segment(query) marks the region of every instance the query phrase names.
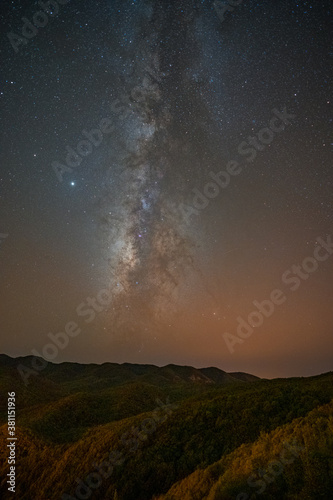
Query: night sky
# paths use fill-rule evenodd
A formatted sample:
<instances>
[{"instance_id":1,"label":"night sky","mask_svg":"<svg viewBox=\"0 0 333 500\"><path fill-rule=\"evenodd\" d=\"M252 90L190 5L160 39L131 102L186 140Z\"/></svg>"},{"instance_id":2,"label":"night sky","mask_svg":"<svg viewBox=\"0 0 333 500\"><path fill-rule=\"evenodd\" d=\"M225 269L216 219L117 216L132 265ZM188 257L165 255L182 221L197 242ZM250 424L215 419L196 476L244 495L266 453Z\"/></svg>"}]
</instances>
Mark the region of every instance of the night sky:
<instances>
[{"instance_id":1,"label":"night sky","mask_svg":"<svg viewBox=\"0 0 333 500\"><path fill-rule=\"evenodd\" d=\"M332 370L333 348L332 308L333 290L332 164L329 157L332 149L332 1L231 1L235 6L223 12L223 2L187 0L115 0L39 2L3 0L0 5L2 36L1 112L0 235L1 352L14 356L42 353L52 335L63 332L68 322L75 322L80 330L51 361L183 364L199 367L216 366L227 371L244 371L265 377L306 376ZM261 314L255 305L265 301Z\"/></svg>"}]
</instances>

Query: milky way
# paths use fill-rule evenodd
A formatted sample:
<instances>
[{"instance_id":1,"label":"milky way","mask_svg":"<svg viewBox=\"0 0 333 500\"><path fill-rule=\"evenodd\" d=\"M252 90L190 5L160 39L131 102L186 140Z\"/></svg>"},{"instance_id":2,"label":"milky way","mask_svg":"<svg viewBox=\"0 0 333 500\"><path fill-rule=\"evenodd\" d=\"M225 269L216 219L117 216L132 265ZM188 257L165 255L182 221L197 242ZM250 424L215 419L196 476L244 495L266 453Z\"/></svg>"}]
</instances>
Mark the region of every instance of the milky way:
<instances>
[{"instance_id":1,"label":"milky way","mask_svg":"<svg viewBox=\"0 0 333 500\"><path fill-rule=\"evenodd\" d=\"M3 348L10 355L28 354L48 343L48 332L61 332L68 321L81 321L82 334L59 353L59 360L90 362L116 361L191 364L195 366L215 365L227 370L281 376L281 366L287 363L284 375L308 374L331 369L328 346L332 338L332 265L322 266L262 326L231 356L224 340L224 333L235 334L239 317L247 318L257 301L264 301L281 283L282 273L312 254L318 237L326 240L332 232L332 163L330 154L332 118L332 70L329 35L332 12L332 0L280 0L244 0L224 10L224 0L103 0L63 3L56 14L35 15L43 7L29 0L2 0L0 22L3 35L3 79L0 97L3 104L0 118L2 128L0 192L0 254ZM76 314L77 307L106 288L111 291L112 301L88 323ZM212 183L230 167L232 161L239 162L239 175L233 175L225 187ZM48 22L20 41L29 23L46 17ZM287 126L270 120L285 109L292 118ZM280 130L273 133L266 128L273 122Z\"/></svg>"},{"instance_id":2,"label":"milky way","mask_svg":"<svg viewBox=\"0 0 333 500\"><path fill-rule=\"evenodd\" d=\"M174 101L183 89L178 88L175 82L183 85L179 74L180 68L173 69L175 63L167 51L167 68L165 61L166 55L158 42L163 31L168 30L169 36L175 35L172 27L159 7L148 12L146 24L150 26L149 34L142 36L135 46L141 57L125 87L130 97L127 102L130 112L125 122L119 124L122 129L121 143L122 151L114 161L108 173L105 185L105 195L102 200L103 232L106 244L109 249L110 282L114 297L112 305L113 317L112 331L116 335L125 335L133 331L137 337L151 331L155 336L163 323L172 321L173 315L180 307L187 294L188 287L197 272L193 254L197 235L179 208L179 204L184 182L179 170L184 168L184 156L186 152L186 140L177 140L171 132L177 119L172 107L179 107ZM116 196L114 188L116 172L119 173ZM114 197L110 201L110 191ZM136 81L141 82L135 86Z\"/></svg>"}]
</instances>

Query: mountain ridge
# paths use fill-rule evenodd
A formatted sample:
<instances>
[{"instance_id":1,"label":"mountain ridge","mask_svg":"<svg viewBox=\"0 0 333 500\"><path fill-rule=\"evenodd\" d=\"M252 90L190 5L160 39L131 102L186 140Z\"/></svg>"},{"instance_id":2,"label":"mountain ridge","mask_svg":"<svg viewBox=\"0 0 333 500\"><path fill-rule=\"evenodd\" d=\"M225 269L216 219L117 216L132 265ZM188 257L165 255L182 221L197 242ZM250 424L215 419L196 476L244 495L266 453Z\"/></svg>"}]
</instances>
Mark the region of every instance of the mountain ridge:
<instances>
[{"instance_id":1,"label":"mountain ridge","mask_svg":"<svg viewBox=\"0 0 333 500\"><path fill-rule=\"evenodd\" d=\"M37 375L31 377L26 387L17 369L17 363L29 364L32 357L13 358L0 354L0 390L4 396L0 401L0 439L3 443L8 436L7 392L15 391L16 434L18 438L17 495L27 500L80 499L76 479L88 485L91 473L120 453L121 460L109 469L112 476L106 477L101 469L101 483L92 496L95 500L226 500L234 499L243 491L253 492L247 482L249 476L256 473L257 467L266 468L279 456L281 441L296 438L297 446L305 447L305 451L272 484L269 472L266 498L318 499L317 491L321 491L321 498L329 498L326 493L333 490L333 476L326 464L333 453L328 439L333 429L333 372L315 376L267 380L240 372L229 374L215 367L197 368L170 364L163 367L125 363L121 365L108 363L86 365L75 363L49 364ZM0 476L5 478L8 471L5 447L0 448ZM5 500L12 498L7 489L6 478L0 482L0 496ZM202 496L194 496L197 490Z\"/></svg>"},{"instance_id":2,"label":"mountain ridge","mask_svg":"<svg viewBox=\"0 0 333 500\"><path fill-rule=\"evenodd\" d=\"M210 383L229 383L237 381L246 382L262 379L258 376L243 372L235 372L229 373L219 368L211 366L210 367L198 368L188 365L183 365L169 364L162 366L150 364L128 363L119 363L105 362L100 364L96 363L89 363L67 362L58 363L48 362L46 368L40 372L46 376L56 370L60 371L64 369L80 375L82 370L86 370L98 374L113 369L115 373L118 369L118 376L121 375L131 378L131 373L135 376L145 376L155 374L174 381L186 381ZM0 366L14 367L21 364L30 368L32 360L36 358L45 362L44 358L31 356L21 356L16 358L0 353Z\"/></svg>"}]
</instances>

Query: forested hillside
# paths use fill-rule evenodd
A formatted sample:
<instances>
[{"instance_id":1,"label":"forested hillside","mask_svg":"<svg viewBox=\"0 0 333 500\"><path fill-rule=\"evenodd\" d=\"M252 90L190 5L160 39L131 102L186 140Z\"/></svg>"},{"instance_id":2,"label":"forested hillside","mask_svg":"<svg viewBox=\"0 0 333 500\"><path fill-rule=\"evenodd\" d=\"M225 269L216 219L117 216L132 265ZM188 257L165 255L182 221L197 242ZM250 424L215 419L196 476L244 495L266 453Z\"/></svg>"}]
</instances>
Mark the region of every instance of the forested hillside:
<instances>
[{"instance_id":1,"label":"forested hillside","mask_svg":"<svg viewBox=\"0 0 333 500\"><path fill-rule=\"evenodd\" d=\"M17 498L24 500L43 500L85 498L100 500L204 500L232 499L244 500L260 494L261 498L292 499L328 498L332 487L333 373L328 373L316 377L267 380L244 374L229 374L217 369L199 369L170 365L161 369L150 365L106 365L51 364L25 387L16 369L17 361L1 356L1 394L15 390L17 402ZM1 498L13 498L6 485L7 451L1 447ZM5 397L1 402L1 443L7 438ZM284 448L286 463L282 463L279 457Z\"/></svg>"}]
</instances>

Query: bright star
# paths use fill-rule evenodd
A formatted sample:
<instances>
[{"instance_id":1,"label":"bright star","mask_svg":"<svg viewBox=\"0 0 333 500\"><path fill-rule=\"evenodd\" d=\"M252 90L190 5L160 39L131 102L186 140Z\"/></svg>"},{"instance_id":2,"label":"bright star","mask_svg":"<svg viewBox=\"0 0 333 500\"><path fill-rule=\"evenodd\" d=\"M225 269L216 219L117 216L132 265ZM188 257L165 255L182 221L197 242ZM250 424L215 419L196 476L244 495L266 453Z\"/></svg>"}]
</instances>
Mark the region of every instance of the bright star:
<instances>
[{"instance_id":1,"label":"bright star","mask_svg":"<svg viewBox=\"0 0 333 500\"><path fill-rule=\"evenodd\" d=\"M71 186L75 186L75 182L73 181L69 184L71 184Z\"/></svg>"}]
</instances>

